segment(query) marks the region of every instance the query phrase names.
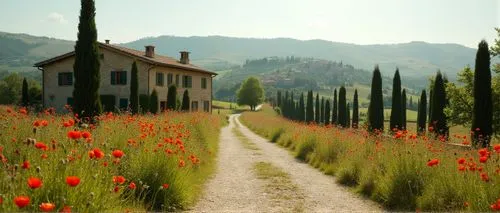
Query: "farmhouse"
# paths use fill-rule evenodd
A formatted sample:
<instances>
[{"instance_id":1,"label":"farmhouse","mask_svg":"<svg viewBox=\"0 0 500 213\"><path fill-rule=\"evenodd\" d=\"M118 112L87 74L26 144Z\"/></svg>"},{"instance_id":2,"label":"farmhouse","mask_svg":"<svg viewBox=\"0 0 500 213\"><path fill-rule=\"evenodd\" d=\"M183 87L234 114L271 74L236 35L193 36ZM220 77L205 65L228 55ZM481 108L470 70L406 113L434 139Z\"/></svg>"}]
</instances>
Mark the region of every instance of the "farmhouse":
<instances>
[{"instance_id":1,"label":"farmhouse","mask_svg":"<svg viewBox=\"0 0 500 213\"><path fill-rule=\"evenodd\" d=\"M191 64L190 65L189 52L181 51L179 60L169 57L155 54L155 46L146 46L144 51L140 51L110 44L108 39L105 43L98 43L101 63L100 70L101 79L100 92L103 108L108 110L128 108L129 102L131 71L132 63L136 60L138 68L139 92L141 99L151 94L154 88L158 92L159 102L159 109L165 109L166 105L168 86L176 83L178 89L177 93L180 100L184 91L188 90L191 102L190 107L191 111L198 111L211 112L212 90L212 79L217 74ZM63 110L65 105L73 103L73 66L75 57L74 51L34 64L42 72L43 86L43 107L53 107L59 111Z\"/></svg>"}]
</instances>

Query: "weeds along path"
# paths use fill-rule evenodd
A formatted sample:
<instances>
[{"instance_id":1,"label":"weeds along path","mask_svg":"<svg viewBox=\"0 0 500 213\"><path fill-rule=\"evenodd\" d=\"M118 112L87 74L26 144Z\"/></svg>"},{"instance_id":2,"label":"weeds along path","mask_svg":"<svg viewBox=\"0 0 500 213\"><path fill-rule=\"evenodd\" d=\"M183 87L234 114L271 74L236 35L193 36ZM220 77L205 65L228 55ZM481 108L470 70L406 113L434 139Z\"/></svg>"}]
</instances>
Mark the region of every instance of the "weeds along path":
<instances>
[{"instance_id":1,"label":"weeds along path","mask_svg":"<svg viewBox=\"0 0 500 213\"><path fill-rule=\"evenodd\" d=\"M239 115L232 115L236 117L235 121L241 132L245 137L259 148L261 154L260 156L268 162L288 173L291 180L296 186L302 190L303 195L303 207L305 212L343 212L347 211L364 212L382 211L383 210L379 205L374 202L357 195L350 191L345 187L336 184L334 177L326 175L304 163L298 161L285 149L278 146L259 136L240 123L238 119ZM225 149L221 143L221 153Z\"/></svg>"}]
</instances>

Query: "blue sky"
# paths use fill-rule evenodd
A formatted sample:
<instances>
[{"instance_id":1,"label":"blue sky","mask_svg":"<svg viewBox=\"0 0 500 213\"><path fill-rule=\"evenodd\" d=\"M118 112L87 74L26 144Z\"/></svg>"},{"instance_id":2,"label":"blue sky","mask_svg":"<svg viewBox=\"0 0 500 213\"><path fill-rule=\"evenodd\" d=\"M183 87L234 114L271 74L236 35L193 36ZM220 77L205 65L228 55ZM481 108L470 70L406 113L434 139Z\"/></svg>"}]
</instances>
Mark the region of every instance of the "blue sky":
<instances>
[{"instance_id":1,"label":"blue sky","mask_svg":"<svg viewBox=\"0 0 500 213\"><path fill-rule=\"evenodd\" d=\"M434 43L456 43L475 48L482 38L491 43L496 36L493 27L500 27L500 0L325 0L140 0L96 0L99 40L110 39L115 43L132 41L143 37L165 35L190 36L220 35L225 36L267 38L286 37L304 40L317 39L360 44L399 43L414 41L424 41ZM76 39L80 0L1 0L0 15L0 31L38 35L72 40Z\"/></svg>"}]
</instances>

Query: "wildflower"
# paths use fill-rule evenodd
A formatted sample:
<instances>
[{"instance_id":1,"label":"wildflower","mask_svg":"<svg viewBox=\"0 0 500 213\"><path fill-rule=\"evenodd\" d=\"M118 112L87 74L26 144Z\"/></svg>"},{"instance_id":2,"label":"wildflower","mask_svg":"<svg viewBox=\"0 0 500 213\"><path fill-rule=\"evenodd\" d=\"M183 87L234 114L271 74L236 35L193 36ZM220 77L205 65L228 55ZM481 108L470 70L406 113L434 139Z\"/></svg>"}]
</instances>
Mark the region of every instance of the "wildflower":
<instances>
[{"instance_id":1,"label":"wildflower","mask_svg":"<svg viewBox=\"0 0 500 213\"><path fill-rule=\"evenodd\" d=\"M118 193L120 189L118 186L115 186L113 191L116 193Z\"/></svg>"},{"instance_id":2,"label":"wildflower","mask_svg":"<svg viewBox=\"0 0 500 213\"><path fill-rule=\"evenodd\" d=\"M466 162L465 158L460 158L457 160L458 164L464 164Z\"/></svg>"},{"instance_id":3,"label":"wildflower","mask_svg":"<svg viewBox=\"0 0 500 213\"><path fill-rule=\"evenodd\" d=\"M14 202L18 207L19 208L23 208L28 205L29 205L30 201L30 198L27 196L18 196L14 198Z\"/></svg>"},{"instance_id":4,"label":"wildflower","mask_svg":"<svg viewBox=\"0 0 500 213\"><path fill-rule=\"evenodd\" d=\"M164 189L168 189L169 188L169 184L165 183L166 184L162 184L162 188Z\"/></svg>"},{"instance_id":5,"label":"wildflower","mask_svg":"<svg viewBox=\"0 0 500 213\"><path fill-rule=\"evenodd\" d=\"M29 169L30 168L30 164L29 161L24 161L22 165L22 168L25 169Z\"/></svg>"},{"instance_id":6,"label":"wildflower","mask_svg":"<svg viewBox=\"0 0 500 213\"><path fill-rule=\"evenodd\" d=\"M96 148L88 152L90 158L92 159L93 158L100 159L104 157L104 152L103 152L98 148Z\"/></svg>"},{"instance_id":7,"label":"wildflower","mask_svg":"<svg viewBox=\"0 0 500 213\"><path fill-rule=\"evenodd\" d=\"M41 203L39 206L40 210L43 212L49 212L51 211L56 207L55 204L51 203Z\"/></svg>"},{"instance_id":8,"label":"wildflower","mask_svg":"<svg viewBox=\"0 0 500 213\"><path fill-rule=\"evenodd\" d=\"M433 160L429 160L427 163L427 166L431 167L439 164L439 160L437 159L431 159Z\"/></svg>"},{"instance_id":9,"label":"wildflower","mask_svg":"<svg viewBox=\"0 0 500 213\"><path fill-rule=\"evenodd\" d=\"M41 156L42 159L47 159L48 157L49 156L45 153L44 152Z\"/></svg>"},{"instance_id":10,"label":"wildflower","mask_svg":"<svg viewBox=\"0 0 500 213\"><path fill-rule=\"evenodd\" d=\"M466 167L462 165L461 164L458 168L459 171L465 171L466 169Z\"/></svg>"},{"instance_id":11,"label":"wildflower","mask_svg":"<svg viewBox=\"0 0 500 213\"><path fill-rule=\"evenodd\" d=\"M124 152L120 150L114 150L112 153L112 155L116 158L121 158L124 154Z\"/></svg>"},{"instance_id":12,"label":"wildflower","mask_svg":"<svg viewBox=\"0 0 500 213\"><path fill-rule=\"evenodd\" d=\"M39 127L41 124L39 120L37 120L33 122L33 126L35 127Z\"/></svg>"},{"instance_id":13,"label":"wildflower","mask_svg":"<svg viewBox=\"0 0 500 213\"><path fill-rule=\"evenodd\" d=\"M484 149L480 149L478 152L480 156L488 156L490 154L487 148L482 148Z\"/></svg>"},{"instance_id":14,"label":"wildflower","mask_svg":"<svg viewBox=\"0 0 500 213\"><path fill-rule=\"evenodd\" d=\"M81 134L84 139L87 139L91 137L92 136L90 132L86 131L82 132Z\"/></svg>"},{"instance_id":15,"label":"wildflower","mask_svg":"<svg viewBox=\"0 0 500 213\"><path fill-rule=\"evenodd\" d=\"M185 165L185 164L184 160L180 159L182 160L179 160L179 165L178 166L180 167L184 167Z\"/></svg>"},{"instance_id":16,"label":"wildflower","mask_svg":"<svg viewBox=\"0 0 500 213\"><path fill-rule=\"evenodd\" d=\"M82 137L82 133L78 131L69 131L67 135L68 137L68 138L76 140L81 138Z\"/></svg>"},{"instance_id":17,"label":"wildflower","mask_svg":"<svg viewBox=\"0 0 500 213\"><path fill-rule=\"evenodd\" d=\"M500 144L498 144L494 145L494 146L493 150L494 149L496 153L500 153Z\"/></svg>"},{"instance_id":18,"label":"wildflower","mask_svg":"<svg viewBox=\"0 0 500 213\"><path fill-rule=\"evenodd\" d=\"M41 187L43 183L42 182L39 178L34 177L30 177L27 182L29 187L32 189L35 189Z\"/></svg>"},{"instance_id":19,"label":"wildflower","mask_svg":"<svg viewBox=\"0 0 500 213\"><path fill-rule=\"evenodd\" d=\"M28 113L26 109L25 108L21 108L19 111L19 113L26 115Z\"/></svg>"},{"instance_id":20,"label":"wildflower","mask_svg":"<svg viewBox=\"0 0 500 213\"><path fill-rule=\"evenodd\" d=\"M71 213L71 207L69 206L64 206L60 211L60 213Z\"/></svg>"},{"instance_id":21,"label":"wildflower","mask_svg":"<svg viewBox=\"0 0 500 213\"><path fill-rule=\"evenodd\" d=\"M482 163L486 163L488 159L488 157L487 156L483 156L479 158L479 161Z\"/></svg>"},{"instance_id":22,"label":"wildflower","mask_svg":"<svg viewBox=\"0 0 500 213\"><path fill-rule=\"evenodd\" d=\"M35 148L43 150L47 150L48 149L47 145L42 142L36 142L35 144Z\"/></svg>"},{"instance_id":23,"label":"wildflower","mask_svg":"<svg viewBox=\"0 0 500 213\"><path fill-rule=\"evenodd\" d=\"M489 180L489 175L488 177L487 173L480 173L480 176L483 181L488 182Z\"/></svg>"},{"instance_id":24,"label":"wildflower","mask_svg":"<svg viewBox=\"0 0 500 213\"><path fill-rule=\"evenodd\" d=\"M80 178L76 176L69 176L66 178L66 182L69 186L74 187L78 185L79 185L80 181Z\"/></svg>"},{"instance_id":25,"label":"wildflower","mask_svg":"<svg viewBox=\"0 0 500 213\"><path fill-rule=\"evenodd\" d=\"M115 184L119 183L117 184L122 184L127 180L122 176L113 176L113 181Z\"/></svg>"},{"instance_id":26,"label":"wildflower","mask_svg":"<svg viewBox=\"0 0 500 213\"><path fill-rule=\"evenodd\" d=\"M45 127L48 126L48 121L47 120L43 120L41 121L40 122L41 126Z\"/></svg>"},{"instance_id":27,"label":"wildflower","mask_svg":"<svg viewBox=\"0 0 500 213\"><path fill-rule=\"evenodd\" d=\"M136 189L136 184L133 182L132 181L129 185L129 189L134 190Z\"/></svg>"}]
</instances>

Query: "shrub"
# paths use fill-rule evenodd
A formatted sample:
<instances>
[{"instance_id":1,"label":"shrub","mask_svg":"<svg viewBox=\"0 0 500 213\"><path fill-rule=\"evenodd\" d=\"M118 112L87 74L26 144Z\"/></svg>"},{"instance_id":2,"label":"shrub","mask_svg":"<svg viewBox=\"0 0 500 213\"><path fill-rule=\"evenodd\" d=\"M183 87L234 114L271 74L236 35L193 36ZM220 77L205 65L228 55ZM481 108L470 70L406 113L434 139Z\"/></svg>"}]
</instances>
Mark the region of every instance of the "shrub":
<instances>
[{"instance_id":1,"label":"shrub","mask_svg":"<svg viewBox=\"0 0 500 213\"><path fill-rule=\"evenodd\" d=\"M113 112L115 110L116 102L116 96L114 95L100 95L100 97L102 105L103 111L108 112Z\"/></svg>"}]
</instances>

